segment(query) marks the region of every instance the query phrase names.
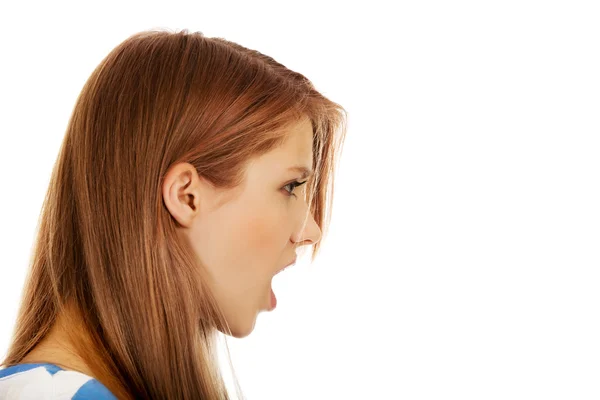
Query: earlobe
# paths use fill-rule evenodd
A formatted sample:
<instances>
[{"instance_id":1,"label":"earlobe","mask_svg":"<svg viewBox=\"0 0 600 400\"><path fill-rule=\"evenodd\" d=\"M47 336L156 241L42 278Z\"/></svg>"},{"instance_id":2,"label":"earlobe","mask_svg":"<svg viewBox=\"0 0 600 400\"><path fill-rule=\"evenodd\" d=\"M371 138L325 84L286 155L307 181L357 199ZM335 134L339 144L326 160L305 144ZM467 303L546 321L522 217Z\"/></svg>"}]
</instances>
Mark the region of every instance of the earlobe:
<instances>
[{"instance_id":1,"label":"earlobe","mask_svg":"<svg viewBox=\"0 0 600 400\"><path fill-rule=\"evenodd\" d=\"M190 163L180 163L170 168L167 172L163 181L162 190L163 201L170 214L182 227L190 227L193 220L197 215L199 208L198 177L195 169Z\"/></svg>"}]
</instances>

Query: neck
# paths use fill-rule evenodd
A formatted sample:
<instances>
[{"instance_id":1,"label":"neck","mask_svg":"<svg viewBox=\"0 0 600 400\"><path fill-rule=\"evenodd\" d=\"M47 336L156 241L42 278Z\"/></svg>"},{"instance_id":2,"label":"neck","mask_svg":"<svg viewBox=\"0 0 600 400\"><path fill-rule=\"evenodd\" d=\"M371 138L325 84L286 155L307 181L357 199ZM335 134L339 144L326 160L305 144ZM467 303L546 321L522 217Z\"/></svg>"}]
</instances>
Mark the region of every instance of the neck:
<instances>
[{"instance_id":1,"label":"neck","mask_svg":"<svg viewBox=\"0 0 600 400\"><path fill-rule=\"evenodd\" d=\"M80 372L93 377L93 373L83 359L77 353L71 342L67 333L67 329L74 329L66 325L63 317L59 316L47 335L20 361L23 363L52 363L66 370L71 370Z\"/></svg>"}]
</instances>

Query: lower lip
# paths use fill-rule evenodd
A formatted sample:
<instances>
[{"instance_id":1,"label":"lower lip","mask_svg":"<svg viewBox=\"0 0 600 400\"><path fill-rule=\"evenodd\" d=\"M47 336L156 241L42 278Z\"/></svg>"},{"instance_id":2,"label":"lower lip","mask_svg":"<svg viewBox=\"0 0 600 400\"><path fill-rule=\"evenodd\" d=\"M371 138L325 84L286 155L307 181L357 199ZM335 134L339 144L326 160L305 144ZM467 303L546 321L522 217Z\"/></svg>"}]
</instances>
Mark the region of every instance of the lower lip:
<instances>
[{"instance_id":1,"label":"lower lip","mask_svg":"<svg viewBox=\"0 0 600 400\"><path fill-rule=\"evenodd\" d=\"M277 300L272 288L271 287L270 294L270 307L267 311L271 311L275 309L277 304Z\"/></svg>"}]
</instances>

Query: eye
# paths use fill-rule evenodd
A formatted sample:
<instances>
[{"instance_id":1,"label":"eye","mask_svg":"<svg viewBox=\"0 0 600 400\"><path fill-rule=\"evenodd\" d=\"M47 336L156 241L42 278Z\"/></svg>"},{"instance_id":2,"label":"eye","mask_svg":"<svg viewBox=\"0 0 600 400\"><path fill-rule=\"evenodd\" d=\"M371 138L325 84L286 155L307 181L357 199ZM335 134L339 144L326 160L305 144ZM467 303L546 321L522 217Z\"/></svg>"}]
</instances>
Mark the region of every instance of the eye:
<instances>
[{"instance_id":1,"label":"eye","mask_svg":"<svg viewBox=\"0 0 600 400\"><path fill-rule=\"evenodd\" d=\"M306 183L307 181L302 182L294 181L284 186L284 188L289 194L289 196L292 196L297 197L293 192L294 189ZM292 188L289 190L285 189L289 187Z\"/></svg>"}]
</instances>

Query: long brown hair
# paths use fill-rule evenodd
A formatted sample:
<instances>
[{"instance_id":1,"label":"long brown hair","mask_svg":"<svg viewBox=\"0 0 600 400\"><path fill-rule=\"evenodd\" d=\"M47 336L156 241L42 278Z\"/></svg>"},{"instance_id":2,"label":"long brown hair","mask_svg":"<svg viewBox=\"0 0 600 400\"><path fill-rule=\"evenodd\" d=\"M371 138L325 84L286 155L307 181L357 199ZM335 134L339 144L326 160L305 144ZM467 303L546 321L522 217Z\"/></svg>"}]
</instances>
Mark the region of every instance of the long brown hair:
<instances>
[{"instance_id":1,"label":"long brown hair","mask_svg":"<svg viewBox=\"0 0 600 400\"><path fill-rule=\"evenodd\" d=\"M162 181L169 167L182 161L194 165L199 174L218 187L234 187L242 181L245 162L278 146L285 140L285 128L305 115L311 119L314 135L314 177L309 184L309 208L325 237L331 214L334 174L346 132L346 110L320 94L306 77L285 67L268 56L223 39L207 37L200 32L153 30L132 35L110 52L89 77L76 102L52 175L40 216L35 245L12 340L3 366L17 365L46 335L61 314L71 326L69 332L74 347L97 379L107 386L118 398L185 399L229 399L218 365L216 347L218 331L231 334L206 283L206 270L198 262L189 243L178 234L177 223L163 203L161 192ZM313 261L323 240L313 246Z\"/></svg>"}]
</instances>

